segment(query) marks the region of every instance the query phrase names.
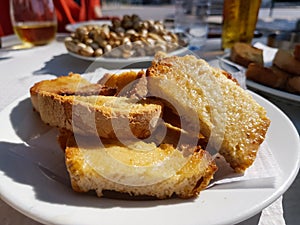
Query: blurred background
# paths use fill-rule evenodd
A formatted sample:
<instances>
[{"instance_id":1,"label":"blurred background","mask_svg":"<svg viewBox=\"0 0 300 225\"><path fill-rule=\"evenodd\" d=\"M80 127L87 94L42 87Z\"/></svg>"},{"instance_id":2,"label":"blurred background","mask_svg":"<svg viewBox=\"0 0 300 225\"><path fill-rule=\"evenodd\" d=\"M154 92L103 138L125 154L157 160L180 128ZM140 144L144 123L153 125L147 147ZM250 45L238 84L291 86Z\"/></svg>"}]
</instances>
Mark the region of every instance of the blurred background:
<instances>
[{"instance_id":1,"label":"blurred background","mask_svg":"<svg viewBox=\"0 0 300 225\"><path fill-rule=\"evenodd\" d=\"M103 8L104 9L107 7L119 5L125 5L123 6L130 5L170 5L174 4L175 0L101 0ZM262 0L262 2L261 7L265 8L280 7L287 7L300 6L300 1L298 0ZM223 0L211 0L211 14L214 15L222 15Z\"/></svg>"}]
</instances>

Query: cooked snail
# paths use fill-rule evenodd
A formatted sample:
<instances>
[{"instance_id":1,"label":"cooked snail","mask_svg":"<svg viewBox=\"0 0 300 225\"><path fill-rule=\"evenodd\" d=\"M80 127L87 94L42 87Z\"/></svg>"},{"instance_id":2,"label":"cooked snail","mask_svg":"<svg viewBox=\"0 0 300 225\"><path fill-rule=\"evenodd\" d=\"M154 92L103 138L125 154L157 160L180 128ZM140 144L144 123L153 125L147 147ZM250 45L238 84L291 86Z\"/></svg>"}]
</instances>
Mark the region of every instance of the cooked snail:
<instances>
[{"instance_id":1,"label":"cooked snail","mask_svg":"<svg viewBox=\"0 0 300 225\"><path fill-rule=\"evenodd\" d=\"M125 15L122 20L116 19L112 19L112 25L85 25L77 28L75 32L65 39L65 45L68 50L77 54L90 57L98 57L100 56L116 58L125 58L143 56L149 56L154 55L156 51L162 51L169 52L179 48L179 39L176 34L175 34L170 31L166 30L162 22L158 21L148 20L143 21L136 15L128 16L130 15Z\"/></svg>"}]
</instances>

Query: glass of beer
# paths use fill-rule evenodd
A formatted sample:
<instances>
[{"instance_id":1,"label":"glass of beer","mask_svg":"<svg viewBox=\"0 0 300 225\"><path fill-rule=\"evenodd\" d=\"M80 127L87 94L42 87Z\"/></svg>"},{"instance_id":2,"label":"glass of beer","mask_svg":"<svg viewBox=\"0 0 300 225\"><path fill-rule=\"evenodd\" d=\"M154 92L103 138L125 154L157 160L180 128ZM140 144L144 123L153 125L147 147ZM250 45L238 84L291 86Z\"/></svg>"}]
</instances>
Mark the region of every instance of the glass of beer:
<instances>
[{"instance_id":1,"label":"glass of beer","mask_svg":"<svg viewBox=\"0 0 300 225\"><path fill-rule=\"evenodd\" d=\"M24 44L28 46L35 46L44 45L50 43L55 37L57 28L57 24L55 8L52 0L10 0L10 11L11 19L13 27L15 33Z\"/></svg>"},{"instance_id":2,"label":"glass of beer","mask_svg":"<svg viewBox=\"0 0 300 225\"><path fill-rule=\"evenodd\" d=\"M250 44L253 38L258 16L259 8L260 10L261 0L224 0L223 9L223 13L222 36L222 49L228 49L232 47L234 43L239 42L249 43Z\"/></svg>"}]
</instances>

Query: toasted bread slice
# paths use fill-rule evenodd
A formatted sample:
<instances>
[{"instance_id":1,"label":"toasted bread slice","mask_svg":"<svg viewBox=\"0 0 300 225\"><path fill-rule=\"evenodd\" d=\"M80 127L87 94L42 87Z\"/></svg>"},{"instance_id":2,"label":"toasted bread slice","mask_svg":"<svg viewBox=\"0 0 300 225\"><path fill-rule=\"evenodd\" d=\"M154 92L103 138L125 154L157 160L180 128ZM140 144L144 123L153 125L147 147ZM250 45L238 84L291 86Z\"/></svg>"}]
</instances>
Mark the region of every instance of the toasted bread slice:
<instances>
[{"instance_id":1,"label":"toasted bread slice","mask_svg":"<svg viewBox=\"0 0 300 225\"><path fill-rule=\"evenodd\" d=\"M69 76L62 76L58 78L50 80L43 80L34 84L30 89L31 100L33 106L36 111L39 111L38 94L41 92L46 92L63 96L76 95L81 95L85 96L92 95L100 95L111 96L116 94L117 90L116 88L109 87L99 84L90 83L89 81L85 79L79 74L69 73Z\"/></svg>"},{"instance_id":2,"label":"toasted bread slice","mask_svg":"<svg viewBox=\"0 0 300 225\"><path fill-rule=\"evenodd\" d=\"M90 82L83 78L78 74L71 73L67 76L63 76L57 79L47 80L43 80L34 84L30 89L30 91L31 101L33 106L36 111L39 111L38 102L38 93L42 91L45 91L51 93L61 94L65 94L71 92L75 93L79 88L79 85L88 85L91 83Z\"/></svg>"},{"instance_id":3,"label":"toasted bread slice","mask_svg":"<svg viewBox=\"0 0 300 225\"><path fill-rule=\"evenodd\" d=\"M155 128L159 118L161 117L162 105L158 104L158 101L146 100L138 101L124 97L104 96L63 96L46 92L42 92L38 94L39 111L42 121L52 126L66 129L84 135L98 135L105 138L113 138L117 137L122 138L133 138L134 136L140 138L147 138Z\"/></svg>"},{"instance_id":4,"label":"toasted bread slice","mask_svg":"<svg viewBox=\"0 0 300 225\"><path fill-rule=\"evenodd\" d=\"M250 63L255 63L261 65L263 65L264 64L263 59L263 50L257 48L249 44L238 42L236 43L235 43L231 50L230 54L230 58L232 61L237 63L247 68Z\"/></svg>"},{"instance_id":5,"label":"toasted bread slice","mask_svg":"<svg viewBox=\"0 0 300 225\"><path fill-rule=\"evenodd\" d=\"M197 196L201 190L207 187L217 168L214 162L208 153L198 147L194 147L194 151L188 156L184 156L180 150L176 148L171 144L164 143L157 147L154 143L148 143L141 141L131 143L127 146L113 139L103 139L101 140L89 137L75 136L71 134L66 138L60 138L60 140L66 140L66 144L60 144L66 146L65 153L65 159L67 168L70 176L72 187L76 192L86 192L94 190L100 198L105 191L114 191L128 194L132 196L149 196L161 199L169 198L174 195L181 198L189 198ZM61 134L66 136L66 133Z\"/></svg>"},{"instance_id":6,"label":"toasted bread slice","mask_svg":"<svg viewBox=\"0 0 300 225\"><path fill-rule=\"evenodd\" d=\"M99 84L92 84L77 74L71 74L65 77L60 77L56 79L42 81L34 85L30 90L33 107L38 111L43 122L55 127L64 128L73 132L79 133L83 135L98 135L107 138L130 138L134 137L143 138L147 138L155 128L162 112L162 105L159 101L151 100L143 100L139 101L124 97L106 96L100 94L106 94L111 90Z\"/></svg>"},{"instance_id":7,"label":"toasted bread slice","mask_svg":"<svg viewBox=\"0 0 300 225\"><path fill-rule=\"evenodd\" d=\"M162 98L171 109L173 107L175 113L178 113L183 122L187 124L187 127L193 127L191 131L201 132L209 141L207 150L218 150L237 172L243 172L254 162L259 146L263 141L270 123L269 119L266 115L265 109L256 102L249 93L244 90L226 75L221 71L212 67L206 62L193 56L186 55L182 57L174 56L163 58L153 61L153 64L147 69L146 74L148 78L148 86L150 94ZM198 121L199 127L195 126ZM190 131L185 128L184 130Z\"/></svg>"},{"instance_id":8,"label":"toasted bread slice","mask_svg":"<svg viewBox=\"0 0 300 225\"><path fill-rule=\"evenodd\" d=\"M287 82L287 91L292 92L290 93L300 94L300 76L292 76L294 77L290 77Z\"/></svg>"},{"instance_id":9,"label":"toasted bread slice","mask_svg":"<svg viewBox=\"0 0 300 225\"><path fill-rule=\"evenodd\" d=\"M250 80L269 86L273 88L284 89L286 85L287 80L290 76L287 72L283 71L275 66L270 67L265 67L261 65L253 63L250 63L247 69L246 73L246 77Z\"/></svg>"},{"instance_id":10,"label":"toasted bread slice","mask_svg":"<svg viewBox=\"0 0 300 225\"><path fill-rule=\"evenodd\" d=\"M300 61L296 59L292 53L286 50L280 49L276 52L274 59L273 60L273 64L279 68L291 74L296 76L300 76Z\"/></svg>"}]
</instances>

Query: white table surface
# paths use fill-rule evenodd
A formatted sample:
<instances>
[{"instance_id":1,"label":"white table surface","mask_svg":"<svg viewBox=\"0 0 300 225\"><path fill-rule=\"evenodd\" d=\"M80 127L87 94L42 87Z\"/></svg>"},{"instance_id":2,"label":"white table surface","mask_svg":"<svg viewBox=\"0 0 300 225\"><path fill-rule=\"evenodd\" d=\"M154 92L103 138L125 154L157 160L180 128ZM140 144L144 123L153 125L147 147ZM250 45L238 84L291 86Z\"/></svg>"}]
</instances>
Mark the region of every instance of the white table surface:
<instances>
[{"instance_id":1,"label":"white table surface","mask_svg":"<svg viewBox=\"0 0 300 225\"><path fill-rule=\"evenodd\" d=\"M35 82L67 74L70 72L84 73L91 63L70 56L67 52L62 41L62 37L58 36L57 40L48 45L25 50L4 52L0 50L0 111L6 107L10 103L22 96L28 93L29 89ZM300 181L299 174L294 183L289 189L283 197L284 215L288 225L297 225L300 218ZM29 224L34 225L41 224L14 210L0 199L0 224L11 225L25 225ZM280 107L290 118L300 133L300 106L291 104L277 99L270 99L274 103ZM199 52L200 56L208 60L215 58L215 56L222 54L220 50L220 39L210 39L203 51ZM15 44L16 40L16 36L8 36L1 39L3 47ZM240 225L251 225L258 224L259 214L250 219L239 224Z\"/></svg>"}]
</instances>

